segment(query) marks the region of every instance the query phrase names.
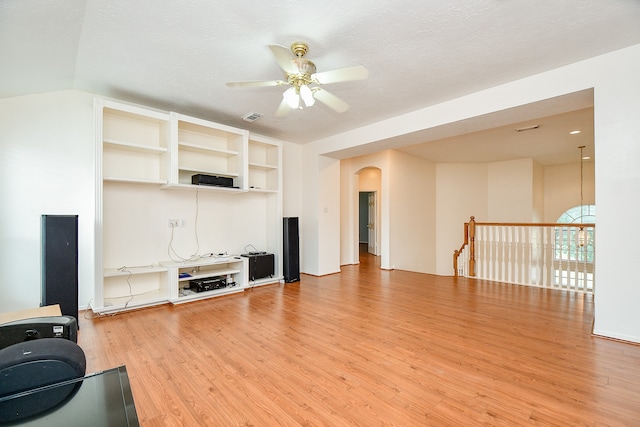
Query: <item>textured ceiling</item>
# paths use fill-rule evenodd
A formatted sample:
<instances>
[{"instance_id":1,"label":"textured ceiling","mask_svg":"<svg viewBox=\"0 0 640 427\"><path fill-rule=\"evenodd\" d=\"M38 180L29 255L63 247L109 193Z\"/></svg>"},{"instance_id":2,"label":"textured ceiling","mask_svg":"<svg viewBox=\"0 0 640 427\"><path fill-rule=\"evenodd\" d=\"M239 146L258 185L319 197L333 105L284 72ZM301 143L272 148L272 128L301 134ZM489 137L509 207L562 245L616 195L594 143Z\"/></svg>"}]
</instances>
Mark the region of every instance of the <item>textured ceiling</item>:
<instances>
[{"instance_id":1,"label":"textured ceiling","mask_svg":"<svg viewBox=\"0 0 640 427\"><path fill-rule=\"evenodd\" d=\"M216 1L48 0L3 0L0 5L0 98L55 90L76 89L163 109L177 111L301 144L339 133L500 84L628 46L640 43L640 0L477 0L464 2L447 0L413 1L330 0L315 1L274 0ZM369 71L369 80L331 84L324 87L351 105L348 111L339 115L323 105L293 111L283 119L273 115L282 98L283 87L227 88L226 81L280 79L283 75L266 45L277 44L287 46L298 40L309 43L308 55L320 72L363 64ZM252 124L240 119L248 112L259 112L265 116ZM526 121L524 110L515 122Z\"/></svg>"}]
</instances>

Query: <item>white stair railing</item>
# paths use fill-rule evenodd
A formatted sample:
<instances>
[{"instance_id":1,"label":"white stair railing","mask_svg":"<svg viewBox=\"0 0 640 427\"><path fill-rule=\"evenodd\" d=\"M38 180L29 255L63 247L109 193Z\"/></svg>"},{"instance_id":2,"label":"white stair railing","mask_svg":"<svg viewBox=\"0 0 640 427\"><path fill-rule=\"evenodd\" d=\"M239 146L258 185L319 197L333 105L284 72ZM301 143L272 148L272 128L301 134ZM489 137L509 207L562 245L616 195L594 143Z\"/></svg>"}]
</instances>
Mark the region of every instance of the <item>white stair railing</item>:
<instances>
[{"instance_id":1,"label":"white stair railing","mask_svg":"<svg viewBox=\"0 0 640 427\"><path fill-rule=\"evenodd\" d=\"M454 252L454 267L456 275L523 285L566 290L584 293L593 293L595 288L595 224L525 223L477 223L472 216L471 221L465 225L465 242L460 250ZM580 228L587 232L587 239L582 246L577 238Z\"/></svg>"}]
</instances>

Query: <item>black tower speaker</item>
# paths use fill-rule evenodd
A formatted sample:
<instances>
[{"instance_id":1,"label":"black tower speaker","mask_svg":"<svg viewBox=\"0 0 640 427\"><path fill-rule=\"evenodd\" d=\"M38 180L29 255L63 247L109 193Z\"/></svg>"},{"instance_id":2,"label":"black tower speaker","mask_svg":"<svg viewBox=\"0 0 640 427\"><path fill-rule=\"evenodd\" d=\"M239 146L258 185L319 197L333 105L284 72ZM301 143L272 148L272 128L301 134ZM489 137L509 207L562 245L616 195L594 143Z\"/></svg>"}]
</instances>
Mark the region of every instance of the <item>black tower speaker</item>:
<instances>
[{"instance_id":1,"label":"black tower speaker","mask_svg":"<svg viewBox=\"0 0 640 427\"><path fill-rule=\"evenodd\" d=\"M299 253L299 242L298 217L285 217L283 220L283 244L284 254L283 258L284 278L284 282L294 282L300 280Z\"/></svg>"},{"instance_id":2,"label":"black tower speaker","mask_svg":"<svg viewBox=\"0 0 640 427\"><path fill-rule=\"evenodd\" d=\"M41 306L59 304L62 314L75 317L78 321L78 215L42 215L42 285Z\"/></svg>"}]
</instances>

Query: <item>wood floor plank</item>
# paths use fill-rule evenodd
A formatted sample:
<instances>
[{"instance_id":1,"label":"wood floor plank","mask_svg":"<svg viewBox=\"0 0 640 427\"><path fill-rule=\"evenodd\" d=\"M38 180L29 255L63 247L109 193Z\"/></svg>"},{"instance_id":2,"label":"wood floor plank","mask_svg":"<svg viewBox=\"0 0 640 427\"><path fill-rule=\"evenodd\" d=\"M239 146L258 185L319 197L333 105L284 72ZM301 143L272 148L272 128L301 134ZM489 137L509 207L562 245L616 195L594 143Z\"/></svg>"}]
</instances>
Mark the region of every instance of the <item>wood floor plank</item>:
<instances>
[{"instance_id":1,"label":"wood floor plank","mask_svg":"<svg viewBox=\"0 0 640 427\"><path fill-rule=\"evenodd\" d=\"M361 265L344 266L341 273L324 277L302 275L301 282L255 288L243 293L175 306L168 305L90 319L90 313L82 320L78 342L86 352L89 373L126 364L142 426L448 426L475 425L498 426L538 425L551 426L640 426L640 346L589 335L595 309L592 296L485 281L379 269L378 258L363 254Z\"/></svg>"}]
</instances>

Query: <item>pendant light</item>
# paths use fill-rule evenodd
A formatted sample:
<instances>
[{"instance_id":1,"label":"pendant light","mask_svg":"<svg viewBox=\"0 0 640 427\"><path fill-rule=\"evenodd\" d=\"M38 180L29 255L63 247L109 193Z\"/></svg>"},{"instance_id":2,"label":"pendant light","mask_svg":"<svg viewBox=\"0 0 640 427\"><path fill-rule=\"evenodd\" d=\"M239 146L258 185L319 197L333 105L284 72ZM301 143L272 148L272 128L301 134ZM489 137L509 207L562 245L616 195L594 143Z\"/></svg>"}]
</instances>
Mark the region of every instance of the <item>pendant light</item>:
<instances>
[{"instance_id":1,"label":"pendant light","mask_svg":"<svg viewBox=\"0 0 640 427\"><path fill-rule=\"evenodd\" d=\"M580 223L583 224L584 214L583 189L583 167L584 163L583 150L585 147L584 145L578 147L580 150ZM579 230L577 234L577 241L578 247L582 248L587 245L588 236L584 226L580 226Z\"/></svg>"}]
</instances>

